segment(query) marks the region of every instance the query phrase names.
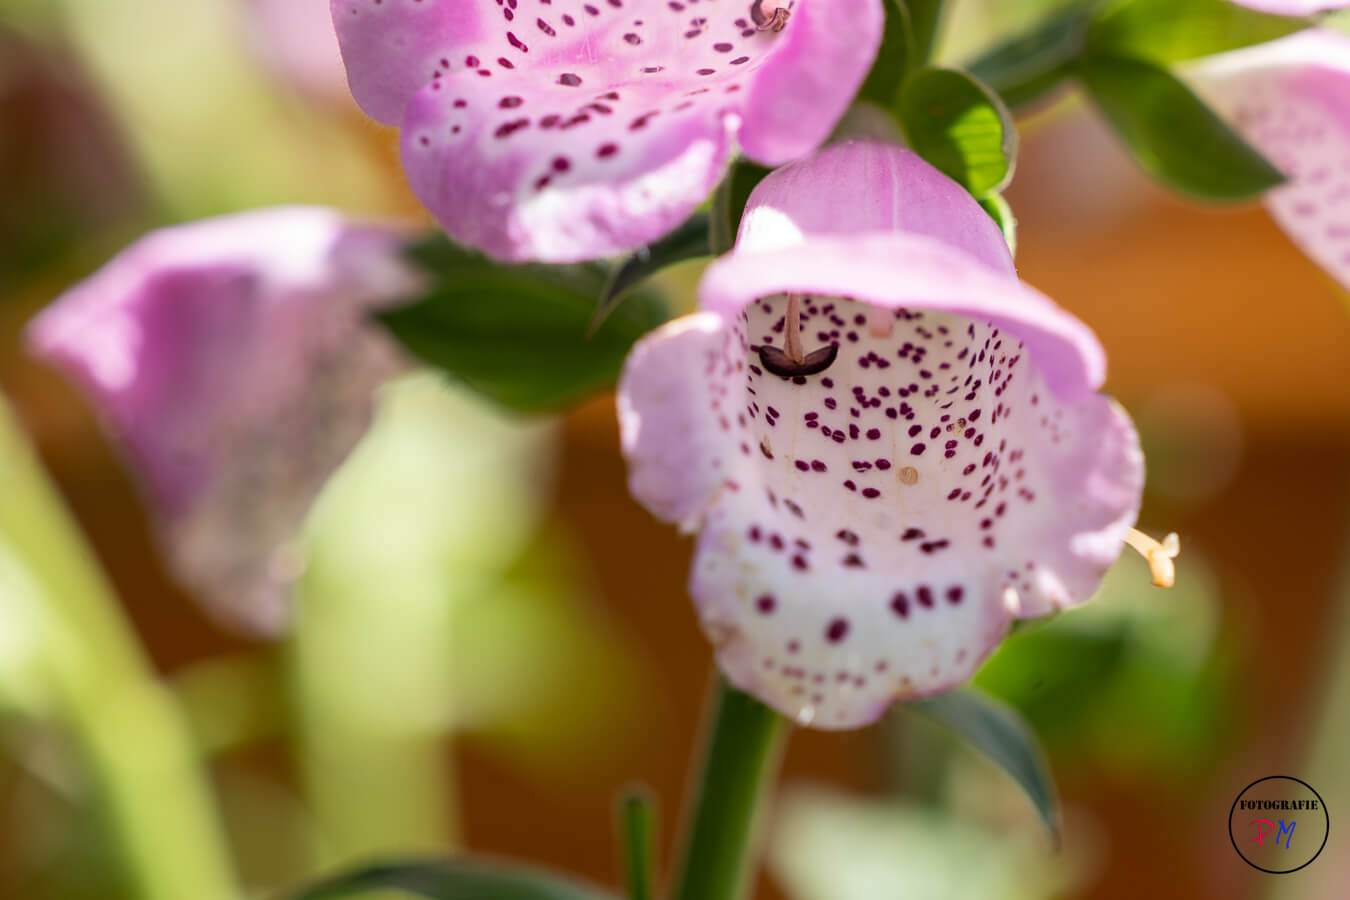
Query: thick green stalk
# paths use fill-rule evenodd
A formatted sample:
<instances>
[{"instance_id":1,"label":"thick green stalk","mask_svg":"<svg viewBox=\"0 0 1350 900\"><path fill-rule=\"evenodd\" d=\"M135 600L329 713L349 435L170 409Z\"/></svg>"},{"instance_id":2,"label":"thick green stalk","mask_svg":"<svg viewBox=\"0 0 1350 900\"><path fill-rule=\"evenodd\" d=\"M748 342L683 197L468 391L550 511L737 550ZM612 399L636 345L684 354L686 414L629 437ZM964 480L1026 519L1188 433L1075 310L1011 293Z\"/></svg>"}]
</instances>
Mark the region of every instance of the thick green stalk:
<instances>
[{"instance_id":1,"label":"thick green stalk","mask_svg":"<svg viewBox=\"0 0 1350 900\"><path fill-rule=\"evenodd\" d=\"M0 545L22 569L32 591L35 649L41 664L37 677L48 685L52 697L49 713L65 722L76 737L137 895L147 900L238 900L241 894L234 879L212 797L183 716L170 692L156 679L120 609L119 603L5 406L0 402Z\"/></svg>"},{"instance_id":2,"label":"thick green stalk","mask_svg":"<svg viewBox=\"0 0 1350 900\"><path fill-rule=\"evenodd\" d=\"M703 754L684 839L684 848L671 897L675 900L739 900L746 895L762 802L777 772L788 727L787 720L751 697L732 688L719 675L711 698Z\"/></svg>"}]
</instances>

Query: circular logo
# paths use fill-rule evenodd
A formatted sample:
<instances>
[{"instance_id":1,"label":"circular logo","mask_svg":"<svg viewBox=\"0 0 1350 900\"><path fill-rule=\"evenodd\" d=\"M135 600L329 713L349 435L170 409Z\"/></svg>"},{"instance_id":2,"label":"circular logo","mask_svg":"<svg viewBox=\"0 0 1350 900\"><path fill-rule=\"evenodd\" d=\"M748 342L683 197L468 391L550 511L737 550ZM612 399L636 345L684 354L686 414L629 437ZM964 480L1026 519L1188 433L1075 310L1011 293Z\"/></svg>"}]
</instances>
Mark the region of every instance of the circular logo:
<instances>
[{"instance_id":1,"label":"circular logo","mask_svg":"<svg viewBox=\"0 0 1350 900\"><path fill-rule=\"evenodd\" d=\"M1229 815L1229 832L1235 851L1252 867L1271 874L1289 873L1305 867L1321 853L1329 833L1329 815L1321 796L1307 783L1289 776L1270 776L1253 782L1242 791L1234 802Z\"/></svg>"}]
</instances>

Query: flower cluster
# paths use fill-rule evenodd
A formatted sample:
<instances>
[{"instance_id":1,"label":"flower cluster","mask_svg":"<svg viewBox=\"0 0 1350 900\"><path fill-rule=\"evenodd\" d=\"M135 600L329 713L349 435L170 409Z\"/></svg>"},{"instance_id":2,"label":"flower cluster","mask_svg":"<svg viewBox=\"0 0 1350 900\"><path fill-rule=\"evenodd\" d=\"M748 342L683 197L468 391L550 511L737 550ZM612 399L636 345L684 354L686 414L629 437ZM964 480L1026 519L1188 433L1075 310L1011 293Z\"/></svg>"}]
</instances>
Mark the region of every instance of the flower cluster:
<instances>
[{"instance_id":1,"label":"flower cluster","mask_svg":"<svg viewBox=\"0 0 1350 900\"><path fill-rule=\"evenodd\" d=\"M885 24L879 0L335 0L330 8L354 98L375 120L401 128L402 162L415 193L455 239L502 261L587 261L639 247L667 234L708 197L735 152L777 169L753 191L733 250L710 265L699 286L699 311L648 334L632 351L618 389L620 428L633 494L655 514L699 535L690 589L722 670L733 683L803 724L840 729L872 722L890 703L940 692L967 679L1015 621L1084 603L1125 544L1146 556L1156 584L1170 584L1177 540L1154 541L1133 530L1144 481L1139 441L1125 412L1101 394L1106 356L1088 328L1019 278L1000 229L962 188L909 149L874 141L825 143L871 67ZM352 224L330 210L282 208L170 229L145 238L43 313L30 330L33 348L71 373L93 397L140 473L181 578L225 613L274 627L284 617L288 570L285 551L324 481L363 433L375 384L406 363L364 320L369 311L415 295L420 278L403 263L401 230ZM1187 73L1199 91L1291 179L1266 198L1275 217L1308 254L1350 288L1350 41L1315 30L1202 62ZM1297 15L1335 3L1250 0L1251 6Z\"/></svg>"}]
</instances>

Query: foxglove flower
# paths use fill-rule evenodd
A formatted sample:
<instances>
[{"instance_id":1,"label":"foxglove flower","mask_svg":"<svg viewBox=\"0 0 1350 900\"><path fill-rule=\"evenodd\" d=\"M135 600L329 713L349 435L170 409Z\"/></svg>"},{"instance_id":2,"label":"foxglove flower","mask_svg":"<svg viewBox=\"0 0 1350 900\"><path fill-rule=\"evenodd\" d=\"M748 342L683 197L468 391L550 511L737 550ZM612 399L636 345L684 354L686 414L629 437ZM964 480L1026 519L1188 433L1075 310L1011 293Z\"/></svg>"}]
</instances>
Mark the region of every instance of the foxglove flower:
<instances>
[{"instance_id":1,"label":"foxglove flower","mask_svg":"<svg viewBox=\"0 0 1350 900\"><path fill-rule=\"evenodd\" d=\"M655 514L700 534L689 588L728 680L798 721L828 729L871 723L892 702L940 692L968 679L1016 617L1040 616L1087 600L1128 536L1149 553L1160 581L1169 580L1171 547L1132 533L1144 475L1137 436L1127 416L1097 391L1104 377L1103 353L1089 329L1018 279L1000 231L963 189L908 150L876 143L846 143L773 173L752 194L734 251L710 265L700 286L701 311L665 326L636 345L621 379L618 410L632 493Z\"/></svg>"},{"instance_id":2,"label":"foxglove flower","mask_svg":"<svg viewBox=\"0 0 1350 900\"><path fill-rule=\"evenodd\" d=\"M568 262L602 257L648 243L682 222L717 182L735 141L755 161L774 166L799 157L823 142L868 71L880 42L884 14L878 0L476 0L332 0L332 10L354 97L369 115L386 124L401 126L403 162L414 192L456 239L502 259Z\"/></svg>"},{"instance_id":3,"label":"foxglove flower","mask_svg":"<svg viewBox=\"0 0 1350 900\"><path fill-rule=\"evenodd\" d=\"M1287 183L1267 193L1264 199L1272 215L1293 241L1343 286L1350 290L1350 39L1327 31L1309 30L1279 40L1213 57L1190 71L1193 86L1222 114L1226 115L1244 136L1290 178Z\"/></svg>"},{"instance_id":4,"label":"foxglove flower","mask_svg":"<svg viewBox=\"0 0 1350 900\"><path fill-rule=\"evenodd\" d=\"M399 258L400 234L390 228L349 224L336 212L314 208L279 208L171 228L144 237L39 315L27 335L35 353L62 368L87 392L125 449L143 483L171 563L181 580L223 617L253 629L274 630L283 622L294 564L286 554L320 488L363 434L371 417L374 387L403 364L391 343L363 321L368 311L410 294L416 279Z\"/></svg>"}]
</instances>

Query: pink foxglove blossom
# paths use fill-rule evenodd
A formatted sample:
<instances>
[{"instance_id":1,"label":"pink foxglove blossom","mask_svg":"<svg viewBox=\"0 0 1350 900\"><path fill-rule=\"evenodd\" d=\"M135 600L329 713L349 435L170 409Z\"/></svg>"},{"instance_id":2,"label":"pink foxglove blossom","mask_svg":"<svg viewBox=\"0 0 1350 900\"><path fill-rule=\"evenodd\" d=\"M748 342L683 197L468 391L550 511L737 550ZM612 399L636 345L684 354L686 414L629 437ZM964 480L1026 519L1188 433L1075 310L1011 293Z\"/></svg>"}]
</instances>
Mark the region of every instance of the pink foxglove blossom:
<instances>
[{"instance_id":1,"label":"pink foxglove blossom","mask_svg":"<svg viewBox=\"0 0 1350 900\"><path fill-rule=\"evenodd\" d=\"M713 188L736 144L755 161L774 166L801 157L824 140L867 74L880 42L884 14L878 0L401 0L332 0L332 11L354 96L365 111L380 122L401 127L403 162L414 191L455 239L506 260L577 261L605 256L647 244L683 221Z\"/></svg>"},{"instance_id":2,"label":"pink foxglove blossom","mask_svg":"<svg viewBox=\"0 0 1350 900\"><path fill-rule=\"evenodd\" d=\"M1309 30L1279 40L1210 58L1191 70L1191 81L1200 93L1289 178L1287 183L1267 193L1265 201L1272 215L1293 241L1343 286L1350 290L1350 38L1326 31Z\"/></svg>"},{"instance_id":3,"label":"pink foxglove blossom","mask_svg":"<svg viewBox=\"0 0 1350 900\"><path fill-rule=\"evenodd\" d=\"M941 692L967 680L1016 618L1039 616L1087 601L1127 539L1149 555L1158 582L1169 581L1174 544L1160 545L1131 530L1140 502L1144 461L1128 416L1098 391L1104 376L1104 353L1088 328L1017 278L1001 232L964 190L908 150L876 143L846 143L772 173L752 194L734 251L712 264L700 285L700 311L666 325L637 344L620 382L619 416L632 493L654 513L699 535L690 588L701 620L728 680L785 714L820 728L850 728L872 722L893 702Z\"/></svg>"},{"instance_id":4,"label":"pink foxglove blossom","mask_svg":"<svg viewBox=\"0 0 1350 900\"><path fill-rule=\"evenodd\" d=\"M364 433L372 413L373 389L403 364L394 345L363 321L368 311L408 295L416 280L398 256L402 236L389 228L349 224L336 212L314 208L276 208L166 229L138 241L39 315L28 334L34 352L67 372L88 394L127 453L145 489L170 560L180 579L218 613L238 624L270 631L283 621L293 566L286 553L322 485Z\"/></svg>"}]
</instances>

